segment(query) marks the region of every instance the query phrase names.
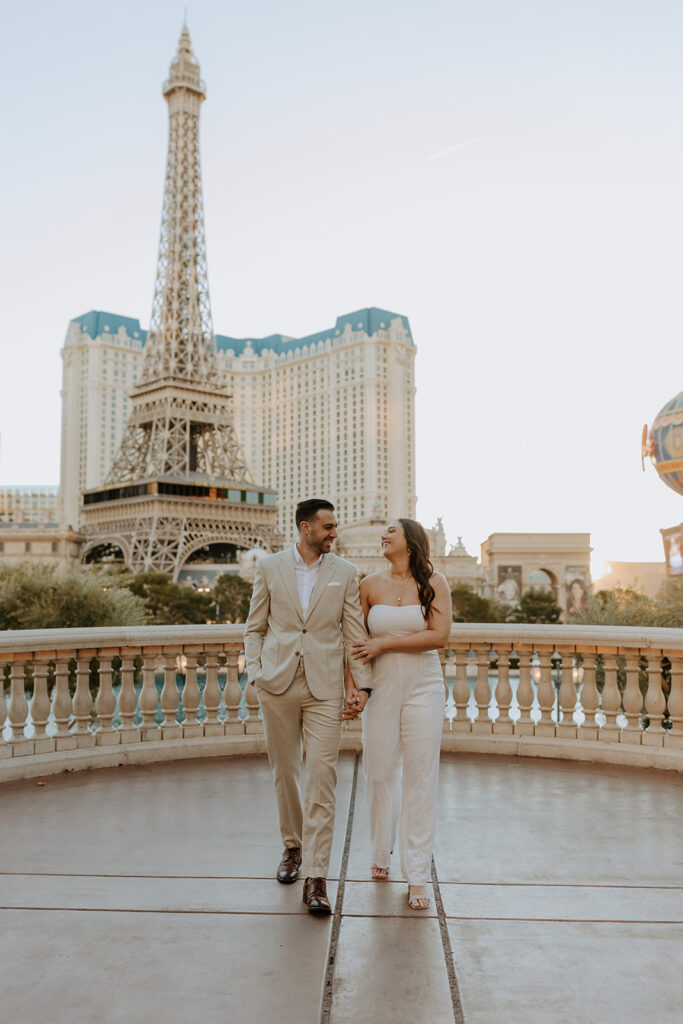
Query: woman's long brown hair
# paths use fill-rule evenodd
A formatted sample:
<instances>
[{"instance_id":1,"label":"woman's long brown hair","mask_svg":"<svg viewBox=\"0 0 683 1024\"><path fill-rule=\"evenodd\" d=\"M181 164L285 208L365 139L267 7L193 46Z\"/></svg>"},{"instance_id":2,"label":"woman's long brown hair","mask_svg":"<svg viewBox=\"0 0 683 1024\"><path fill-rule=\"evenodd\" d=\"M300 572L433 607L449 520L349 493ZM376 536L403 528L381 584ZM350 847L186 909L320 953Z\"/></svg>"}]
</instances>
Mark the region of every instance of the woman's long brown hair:
<instances>
[{"instance_id":1,"label":"woman's long brown hair","mask_svg":"<svg viewBox=\"0 0 683 1024\"><path fill-rule=\"evenodd\" d=\"M399 521L403 528L408 548L409 558L409 566L417 585L418 593L423 614L426 621L429 617L435 597L435 591L429 580L435 569L430 559L429 539L423 526L417 521L407 518L400 518Z\"/></svg>"}]
</instances>

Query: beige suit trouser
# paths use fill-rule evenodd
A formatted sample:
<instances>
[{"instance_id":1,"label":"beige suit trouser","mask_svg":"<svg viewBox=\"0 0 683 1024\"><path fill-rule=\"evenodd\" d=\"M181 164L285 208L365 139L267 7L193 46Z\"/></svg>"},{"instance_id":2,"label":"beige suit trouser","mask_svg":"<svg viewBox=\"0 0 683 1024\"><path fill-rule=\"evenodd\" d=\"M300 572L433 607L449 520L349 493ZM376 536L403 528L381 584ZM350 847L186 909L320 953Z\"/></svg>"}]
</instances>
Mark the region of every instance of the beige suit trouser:
<instances>
[{"instance_id":1,"label":"beige suit trouser","mask_svg":"<svg viewBox=\"0 0 683 1024\"><path fill-rule=\"evenodd\" d=\"M283 846L303 848L301 873L305 877L327 877L332 843L335 812L336 767L341 737L342 696L324 700L316 699L310 692L302 663L300 663L292 683L282 694L272 694L255 684L262 710L266 744L274 781ZM302 752L307 756L302 805L300 785Z\"/></svg>"}]
</instances>

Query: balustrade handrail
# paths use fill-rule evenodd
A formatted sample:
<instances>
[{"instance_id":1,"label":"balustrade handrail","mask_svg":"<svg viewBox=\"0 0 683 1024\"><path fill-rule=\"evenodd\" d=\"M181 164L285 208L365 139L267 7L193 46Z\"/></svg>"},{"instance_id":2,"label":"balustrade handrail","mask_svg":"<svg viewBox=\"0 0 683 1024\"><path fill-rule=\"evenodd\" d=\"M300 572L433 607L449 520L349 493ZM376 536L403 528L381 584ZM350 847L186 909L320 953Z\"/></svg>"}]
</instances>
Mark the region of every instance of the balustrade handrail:
<instances>
[{"instance_id":1,"label":"balustrade handrail","mask_svg":"<svg viewBox=\"0 0 683 1024\"><path fill-rule=\"evenodd\" d=\"M15 779L50 771L181 757L264 752L264 737L257 693L247 682L243 649L244 623L171 626L105 627L0 632L0 779ZM683 629L603 626L455 623L439 656L443 674L445 704L442 749L593 760L683 770ZM345 723L341 744L357 750L361 743L360 720Z\"/></svg>"},{"instance_id":2,"label":"balustrade handrail","mask_svg":"<svg viewBox=\"0 0 683 1024\"><path fill-rule=\"evenodd\" d=\"M140 626L76 628L14 631L0 631L0 658L4 655L34 652L123 647L137 648L141 647L238 643L244 639L244 623L235 624Z\"/></svg>"},{"instance_id":3,"label":"balustrade handrail","mask_svg":"<svg viewBox=\"0 0 683 1024\"><path fill-rule=\"evenodd\" d=\"M683 629L637 626L622 626L495 623L454 623L451 629L448 644L467 642L490 642L497 639L506 643L554 645L622 647L683 650Z\"/></svg>"},{"instance_id":4,"label":"balustrade handrail","mask_svg":"<svg viewBox=\"0 0 683 1024\"><path fill-rule=\"evenodd\" d=\"M131 648L178 645L204 645L242 642L245 624L235 624L136 626L0 631L0 656L36 652L125 647ZM456 623L452 626L447 647L453 644L501 642L507 644L589 647L615 647L660 650L683 650L683 629L642 626L561 625L478 623Z\"/></svg>"}]
</instances>

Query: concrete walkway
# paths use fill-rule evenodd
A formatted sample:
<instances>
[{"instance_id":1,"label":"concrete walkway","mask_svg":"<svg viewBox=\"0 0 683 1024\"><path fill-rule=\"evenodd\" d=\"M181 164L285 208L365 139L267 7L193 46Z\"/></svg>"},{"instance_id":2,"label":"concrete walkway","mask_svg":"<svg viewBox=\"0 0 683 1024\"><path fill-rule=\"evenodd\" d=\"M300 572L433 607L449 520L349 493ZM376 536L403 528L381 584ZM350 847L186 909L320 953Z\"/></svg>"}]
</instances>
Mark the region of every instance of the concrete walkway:
<instances>
[{"instance_id":1,"label":"concrete walkway","mask_svg":"<svg viewBox=\"0 0 683 1024\"><path fill-rule=\"evenodd\" d=\"M343 755L339 765L338 806L330 894L337 908L333 919L313 919L301 903L301 885L283 887L272 879L281 852L268 764L261 758L218 759L86 772L10 784L0 789L0 1008L2 1020L24 1024L367 1024L465 1021L470 1024L673 1024L683 1017L683 778L678 775L559 762L443 755L441 812L435 860L435 898L428 914L409 911L396 859L389 883L368 882L370 860L367 813L362 778L353 755Z\"/></svg>"}]
</instances>

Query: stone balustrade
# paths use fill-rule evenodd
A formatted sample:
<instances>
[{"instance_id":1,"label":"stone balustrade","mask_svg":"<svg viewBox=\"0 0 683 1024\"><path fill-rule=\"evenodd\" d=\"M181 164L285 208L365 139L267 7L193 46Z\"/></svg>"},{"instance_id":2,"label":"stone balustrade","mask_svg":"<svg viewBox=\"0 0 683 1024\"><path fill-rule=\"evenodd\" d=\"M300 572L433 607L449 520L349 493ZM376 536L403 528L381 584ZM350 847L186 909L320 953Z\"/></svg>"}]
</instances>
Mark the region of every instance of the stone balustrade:
<instances>
[{"instance_id":1,"label":"stone balustrade","mask_svg":"<svg viewBox=\"0 0 683 1024\"><path fill-rule=\"evenodd\" d=\"M0 693L0 782L82 768L265 751L256 693L245 685L242 625L45 630L0 633L0 667L5 677ZM577 759L683 770L683 630L603 627L456 624L441 655L447 701L442 744L444 750ZM342 746L353 750L361 745L360 721L344 726Z\"/></svg>"}]
</instances>

